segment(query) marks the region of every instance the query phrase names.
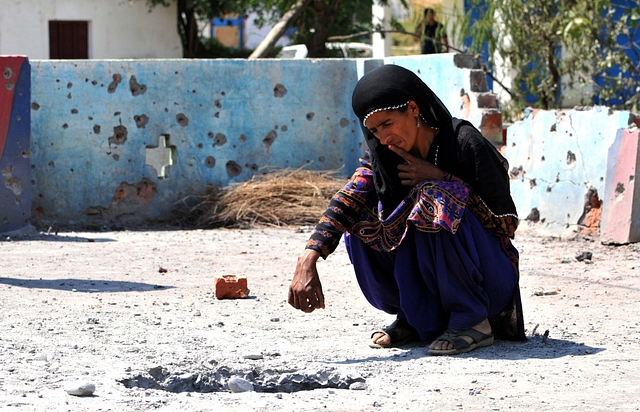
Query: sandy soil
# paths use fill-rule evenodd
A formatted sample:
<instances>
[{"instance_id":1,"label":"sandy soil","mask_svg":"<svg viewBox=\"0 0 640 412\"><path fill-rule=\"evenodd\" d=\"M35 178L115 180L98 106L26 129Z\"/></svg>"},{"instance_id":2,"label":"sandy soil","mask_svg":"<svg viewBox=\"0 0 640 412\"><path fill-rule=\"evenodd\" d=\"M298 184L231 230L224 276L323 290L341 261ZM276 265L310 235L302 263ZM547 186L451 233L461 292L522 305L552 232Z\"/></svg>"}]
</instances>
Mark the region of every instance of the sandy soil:
<instances>
[{"instance_id":1,"label":"sandy soil","mask_svg":"<svg viewBox=\"0 0 640 412\"><path fill-rule=\"evenodd\" d=\"M546 237L529 228L520 229L515 242L521 253L521 282L528 342L497 342L491 347L455 357L428 357L424 343L392 350L371 349L366 345L372 330L390 323L393 318L370 307L361 295L343 247L319 265L328 307L308 315L293 310L285 301L296 258L309 235L308 231L285 230L135 231L41 235L0 239L0 410L75 411L257 411L534 410L539 411L640 410L639 346L640 247L633 245L612 247L578 236L565 239ZM251 293L247 300L217 300L212 292L214 277L229 274L247 277ZM79 397L67 394L64 388L76 380L96 384L94 396ZM253 383L253 392L231 393L228 381L240 377ZM591 251L593 260L577 261L575 256Z\"/></svg>"}]
</instances>

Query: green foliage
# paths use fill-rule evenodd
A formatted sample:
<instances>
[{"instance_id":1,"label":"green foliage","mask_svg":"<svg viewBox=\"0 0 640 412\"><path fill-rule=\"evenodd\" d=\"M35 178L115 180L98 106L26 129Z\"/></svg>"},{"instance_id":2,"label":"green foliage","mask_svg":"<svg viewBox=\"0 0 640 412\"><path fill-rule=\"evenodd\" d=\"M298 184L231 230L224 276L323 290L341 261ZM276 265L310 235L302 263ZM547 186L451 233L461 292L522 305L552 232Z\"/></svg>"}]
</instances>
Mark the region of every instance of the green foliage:
<instances>
[{"instance_id":1,"label":"green foliage","mask_svg":"<svg viewBox=\"0 0 640 412\"><path fill-rule=\"evenodd\" d=\"M202 57L208 55L211 44L205 46L204 41L198 30L198 23L230 13L237 14L257 13L259 25L272 24L279 21L282 17L297 1L293 0L218 0L144 0L150 8L169 5L176 1L178 8L178 29L183 43L184 57ZM309 57L322 57L326 55L325 43L328 37L375 30L371 23L373 0L311 0L299 19L293 25L297 30L293 38L294 42L306 44L309 51ZM367 34L351 41L366 41L371 37ZM381 0L380 4L387 4L387 0ZM401 0L405 7L407 0Z\"/></svg>"},{"instance_id":2,"label":"green foliage","mask_svg":"<svg viewBox=\"0 0 640 412\"><path fill-rule=\"evenodd\" d=\"M492 62L514 77L509 91L512 97L512 111L524 108L526 95L533 95L539 107L545 109L559 107L561 103L559 91L561 78L564 86L584 85L593 87L593 95L606 102L615 103L614 98L618 100L615 105L625 109L637 107L640 88L639 84L638 51L633 41L640 18L640 6L636 0L635 5L617 14L618 18L613 18L617 6L615 0L470 0L471 7L455 26L458 37L472 39L468 50L472 53L480 53L484 44L488 46L489 56L497 56L498 61ZM636 65L634 65L630 55L636 56ZM477 19L471 17L474 12L481 16Z\"/></svg>"}]
</instances>

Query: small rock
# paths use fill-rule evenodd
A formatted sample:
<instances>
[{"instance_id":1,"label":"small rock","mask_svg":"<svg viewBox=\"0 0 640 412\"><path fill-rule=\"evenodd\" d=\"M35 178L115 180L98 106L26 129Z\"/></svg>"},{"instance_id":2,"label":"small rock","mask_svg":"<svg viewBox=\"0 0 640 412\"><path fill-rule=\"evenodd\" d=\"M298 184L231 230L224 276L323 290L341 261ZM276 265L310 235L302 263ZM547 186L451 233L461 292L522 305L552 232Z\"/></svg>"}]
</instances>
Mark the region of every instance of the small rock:
<instances>
[{"instance_id":1,"label":"small rock","mask_svg":"<svg viewBox=\"0 0 640 412\"><path fill-rule=\"evenodd\" d=\"M244 359L257 360L263 359L263 355L260 353L245 353L243 356Z\"/></svg>"},{"instance_id":2,"label":"small rock","mask_svg":"<svg viewBox=\"0 0 640 412\"><path fill-rule=\"evenodd\" d=\"M349 387L350 390L365 390L367 389L367 385L363 382L353 382Z\"/></svg>"},{"instance_id":3,"label":"small rock","mask_svg":"<svg viewBox=\"0 0 640 412\"><path fill-rule=\"evenodd\" d=\"M253 384L245 379L237 377L231 377L228 382L228 386L232 393L250 392L254 390Z\"/></svg>"},{"instance_id":4,"label":"small rock","mask_svg":"<svg viewBox=\"0 0 640 412\"><path fill-rule=\"evenodd\" d=\"M592 252L586 251L585 251L575 256L576 260L580 261L584 261L586 260L590 261L592 258Z\"/></svg>"},{"instance_id":5,"label":"small rock","mask_svg":"<svg viewBox=\"0 0 640 412\"><path fill-rule=\"evenodd\" d=\"M566 264L567 263L571 263L571 258L567 257L562 257L560 261L560 263Z\"/></svg>"},{"instance_id":6,"label":"small rock","mask_svg":"<svg viewBox=\"0 0 640 412\"><path fill-rule=\"evenodd\" d=\"M47 362L48 360L47 355L43 353L41 353L35 356L34 355L33 361Z\"/></svg>"},{"instance_id":7,"label":"small rock","mask_svg":"<svg viewBox=\"0 0 640 412\"><path fill-rule=\"evenodd\" d=\"M89 396L94 393L96 388L94 383L85 381L78 381L76 382L71 382L66 385L64 389L68 394L76 396Z\"/></svg>"},{"instance_id":8,"label":"small rock","mask_svg":"<svg viewBox=\"0 0 640 412\"><path fill-rule=\"evenodd\" d=\"M194 316L198 317L201 316L201 312L198 310L199 311L195 311L193 315Z\"/></svg>"}]
</instances>

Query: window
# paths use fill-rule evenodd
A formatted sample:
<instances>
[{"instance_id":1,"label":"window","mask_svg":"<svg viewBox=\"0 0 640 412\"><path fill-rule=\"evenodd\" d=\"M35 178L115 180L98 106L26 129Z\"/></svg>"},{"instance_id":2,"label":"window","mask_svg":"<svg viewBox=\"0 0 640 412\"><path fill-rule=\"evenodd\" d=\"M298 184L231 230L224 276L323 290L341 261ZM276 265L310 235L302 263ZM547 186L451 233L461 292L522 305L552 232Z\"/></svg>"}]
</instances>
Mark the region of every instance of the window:
<instances>
[{"instance_id":1,"label":"window","mask_svg":"<svg viewBox=\"0 0 640 412\"><path fill-rule=\"evenodd\" d=\"M89 59L88 34L88 21L49 21L50 57L50 59Z\"/></svg>"}]
</instances>

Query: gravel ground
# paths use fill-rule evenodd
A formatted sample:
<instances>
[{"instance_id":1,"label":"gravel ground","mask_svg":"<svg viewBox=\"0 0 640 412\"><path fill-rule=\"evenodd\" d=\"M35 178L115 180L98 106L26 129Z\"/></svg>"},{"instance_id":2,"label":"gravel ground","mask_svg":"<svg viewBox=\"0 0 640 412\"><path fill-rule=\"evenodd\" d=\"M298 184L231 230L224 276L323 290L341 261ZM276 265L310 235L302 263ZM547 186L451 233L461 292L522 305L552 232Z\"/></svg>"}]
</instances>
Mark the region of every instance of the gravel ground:
<instances>
[{"instance_id":1,"label":"gravel ground","mask_svg":"<svg viewBox=\"0 0 640 412\"><path fill-rule=\"evenodd\" d=\"M372 349L366 345L371 331L392 322L394 318L371 308L360 293L343 247L319 265L327 307L309 314L296 311L285 302L296 259L310 233L305 230L166 230L44 234L0 239L0 410L51 411L274 411L534 410L539 411L640 410L639 349L640 246L607 246L578 235L563 239L545 236L527 226L518 232L515 242L521 253L521 287L528 341L523 343L497 341L493 346L455 357L428 357L425 343L388 350ZM246 276L251 296L240 300L216 300L213 291L213 278L224 275ZM78 382L96 385L92 396L72 396L65 391ZM592 259L575 259L588 251ZM239 393L244 384L255 390Z\"/></svg>"}]
</instances>

